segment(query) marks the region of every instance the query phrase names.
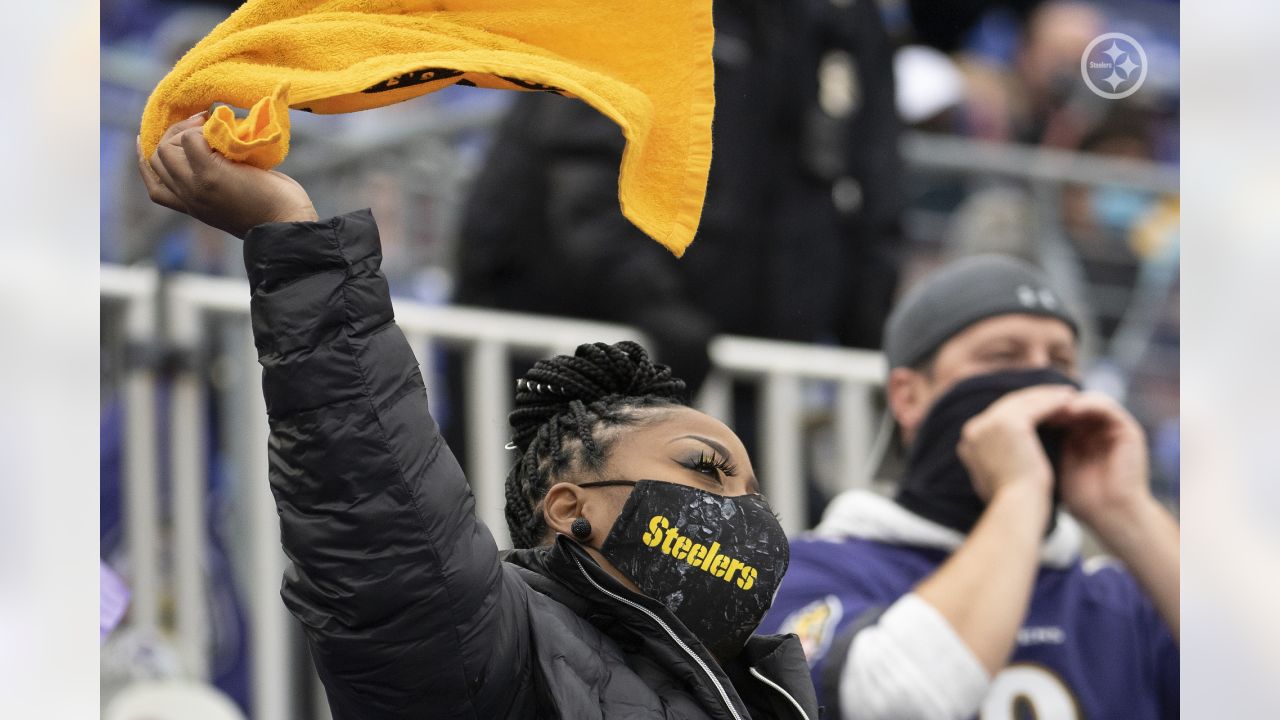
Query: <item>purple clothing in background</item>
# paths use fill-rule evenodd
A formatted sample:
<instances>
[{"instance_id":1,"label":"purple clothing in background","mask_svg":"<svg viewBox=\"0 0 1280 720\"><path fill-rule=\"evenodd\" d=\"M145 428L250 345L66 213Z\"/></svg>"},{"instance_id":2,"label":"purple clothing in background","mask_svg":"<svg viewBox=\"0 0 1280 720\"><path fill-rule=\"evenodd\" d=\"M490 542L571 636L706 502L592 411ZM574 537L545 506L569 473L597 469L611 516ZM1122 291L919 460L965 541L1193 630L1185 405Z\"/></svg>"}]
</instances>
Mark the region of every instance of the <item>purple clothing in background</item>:
<instances>
[{"instance_id":1,"label":"purple clothing in background","mask_svg":"<svg viewBox=\"0 0 1280 720\"><path fill-rule=\"evenodd\" d=\"M104 563L100 561L100 642L105 640L106 636L117 626L123 617L128 605L130 594L122 579Z\"/></svg>"},{"instance_id":2,"label":"purple clothing in background","mask_svg":"<svg viewBox=\"0 0 1280 720\"><path fill-rule=\"evenodd\" d=\"M1137 720L1165 720L1178 717L1180 659L1178 645L1132 577L1116 565L1104 562L1081 563L1078 559L1067 568L1042 567L1035 581L1031 602L1009 665L1034 668L1042 687L1017 692L1030 707L1036 707L1040 691L1070 699L1080 717ZM840 540L801 538L792 541L790 566L772 607L756 632L777 633L788 619L800 621L798 633L809 636L810 665L821 703L825 689L822 684L827 652L845 632L857 632L856 622L868 611L889 606L938 569L950 554L940 550L851 538Z\"/></svg>"}]
</instances>

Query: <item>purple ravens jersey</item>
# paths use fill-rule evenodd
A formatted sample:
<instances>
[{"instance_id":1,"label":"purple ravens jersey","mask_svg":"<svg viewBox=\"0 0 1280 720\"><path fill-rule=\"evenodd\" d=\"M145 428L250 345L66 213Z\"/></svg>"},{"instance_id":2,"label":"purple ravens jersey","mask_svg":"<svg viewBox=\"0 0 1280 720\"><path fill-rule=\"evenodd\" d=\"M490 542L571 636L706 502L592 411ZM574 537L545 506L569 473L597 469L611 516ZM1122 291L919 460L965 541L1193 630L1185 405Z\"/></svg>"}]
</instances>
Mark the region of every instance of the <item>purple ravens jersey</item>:
<instances>
[{"instance_id":1,"label":"purple ravens jersey","mask_svg":"<svg viewBox=\"0 0 1280 720\"><path fill-rule=\"evenodd\" d=\"M1132 577L1114 563L1076 560L1059 568L1042 566L1035 582L1032 600L1008 666L994 677L977 716L985 720L1012 718L1066 718L1148 720L1179 717L1179 652L1171 634ZM836 704L834 684L853 635L929 575L949 556L947 550L886 543L857 538L828 539L804 538L792 542L790 568L758 633L795 632L800 636L809 658L820 701L829 707Z\"/></svg>"}]
</instances>

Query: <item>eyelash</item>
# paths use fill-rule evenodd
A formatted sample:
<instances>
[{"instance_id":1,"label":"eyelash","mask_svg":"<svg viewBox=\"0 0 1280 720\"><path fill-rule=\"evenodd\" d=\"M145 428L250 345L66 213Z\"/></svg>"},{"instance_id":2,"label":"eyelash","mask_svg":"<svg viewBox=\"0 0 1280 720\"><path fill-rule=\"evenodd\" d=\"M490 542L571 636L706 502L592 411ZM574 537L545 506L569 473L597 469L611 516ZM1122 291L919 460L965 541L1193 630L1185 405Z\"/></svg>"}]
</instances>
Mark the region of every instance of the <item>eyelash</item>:
<instances>
[{"instance_id":1,"label":"eyelash","mask_svg":"<svg viewBox=\"0 0 1280 720\"><path fill-rule=\"evenodd\" d=\"M693 462L688 465L694 471L713 476L718 482L720 473L731 477L737 474L737 466L731 463L726 459L721 458L714 454L708 454L704 452Z\"/></svg>"}]
</instances>

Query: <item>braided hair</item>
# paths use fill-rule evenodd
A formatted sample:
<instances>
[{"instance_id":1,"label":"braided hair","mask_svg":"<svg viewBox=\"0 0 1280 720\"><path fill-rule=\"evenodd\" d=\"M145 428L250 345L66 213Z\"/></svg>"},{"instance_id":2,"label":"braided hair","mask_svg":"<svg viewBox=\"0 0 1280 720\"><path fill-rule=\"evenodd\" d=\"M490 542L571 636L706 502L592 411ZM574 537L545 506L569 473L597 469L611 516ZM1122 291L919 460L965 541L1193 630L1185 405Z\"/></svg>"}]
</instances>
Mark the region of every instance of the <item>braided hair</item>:
<instances>
[{"instance_id":1,"label":"braided hair","mask_svg":"<svg viewBox=\"0 0 1280 720\"><path fill-rule=\"evenodd\" d=\"M642 419L643 409L686 404L685 383L672 375L669 367L651 362L646 351L635 342L625 341L613 345L598 343L579 345L573 357L562 355L537 362L517 383L514 409L509 416L513 444L520 455L507 477L505 514L514 545L519 549L537 545L548 531L540 504L557 475L573 466L599 471L607 459L611 442L603 436L603 430L634 425Z\"/></svg>"}]
</instances>

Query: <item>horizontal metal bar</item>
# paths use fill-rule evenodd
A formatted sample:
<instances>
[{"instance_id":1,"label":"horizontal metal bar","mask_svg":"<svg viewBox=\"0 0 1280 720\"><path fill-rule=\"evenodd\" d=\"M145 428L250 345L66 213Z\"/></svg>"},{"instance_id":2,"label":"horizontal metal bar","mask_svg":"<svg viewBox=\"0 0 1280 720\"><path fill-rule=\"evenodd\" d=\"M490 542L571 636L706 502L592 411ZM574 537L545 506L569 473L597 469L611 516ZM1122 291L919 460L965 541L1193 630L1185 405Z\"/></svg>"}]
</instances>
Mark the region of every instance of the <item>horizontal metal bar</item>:
<instances>
[{"instance_id":1,"label":"horizontal metal bar","mask_svg":"<svg viewBox=\"0 0 1280 720\"><path fill-rule=\"evenodd\" d=\"M570 348L584 342L632 340L645 342L643 333L624 325L455 306L428 306L398 299L395 303L397 322L407 333L439 341L460 343L499 342L511 349L545 352ZM788 374L807 379L850 381L875 385L882 384L887 371L883 357L879 352L736 336L718 336L709 344L709 353L715 367L732 375ZM244 280L184 273L171 276L168 290L177 300L193 303L208 312L246 316L249 311L249 291ZM103 295L133 293L154 285L154 270L148 282L146 271L102 265Z\"/></svg>"},{"instance_id":2,"label":"horizontal metal bar","mask_svg":"<svg viewBox=\"0 0 1280 720\"><path fill-rule=\"evenodd\" d=\"M1178 193L1180 188L1179 169L1176 165L1147 162L1028 145L975 140L962 137L916 132L905 133L900 146L906 163L915 167L971 173L988 173L1039 181L1093 185L1119 185L1161 193Z\"/></svg>"},{"instance_id":3,"label":"horizontal metal bar","mask_svg":"<svg viewBox=\"0 0 1280 720\"><path fill-rule=\"evenodd\" d=\"M731 336L717 336L709 344L709 353L714 367L735 375L785 374L808 379L859 382L871 385L882 385L888 372L882 353L873 351L810 345L800 343Z\"/></svg>"},{"instance_id":4,"label":"horizontal metal bar","mask_svg":"<svg viewBox=\"0 0 1280 720\"><path fill-rule=\"evenodd\" d=\"M204 311L225 314L249 316L251 295L247 282L238 279L188 273L169 275L168 291L176 301L192 303Z\"/></svg>"},{"instance_id":5,"label":"horizontal metal bar","mask_svg":"<svg viewBox=\"0 0 1280 720\"><path fill-rule=\"evenodd\" d=\"M106 264L101 264L99 273L100 295L103 299L121 301L141 299L150 300L156 291L158 284L158 275L156 269L149 267L140 267Z\"/></svg>"},{"instance_id":6,"label":"horizontal metal bar","mask_svg":"<svg viewBox=\"0 0 1280 720\"><path fill-rule=\"evenodd\" d=\"M404 328L428 333L438 340L451 341L499 341L511 348L548 352L568 349L587 342L616 342L624 340L644 341L643 335L629 326L454 306L427 306L402 303L396 307L397 322Z\"/></svg>"},{"instance_id":7,"label":"horizontal metal bar","mask_svg":"<svg viewBox=\"0 0 1280 720\"><path fill-rule=\"evenodd\" d=\"M398 300L394 302L397 323L408 333L431 336L434 340L461 342L498 341L509 347L543 352L571 348L585 342L630 340L643 341L643 335L629 326L454 306L426 306ZM207 311L246 316L249 311L249 289L243 280L184 273L172 276L170 291L176 298L197 303Z\"/></svg>"}]
</instances>

